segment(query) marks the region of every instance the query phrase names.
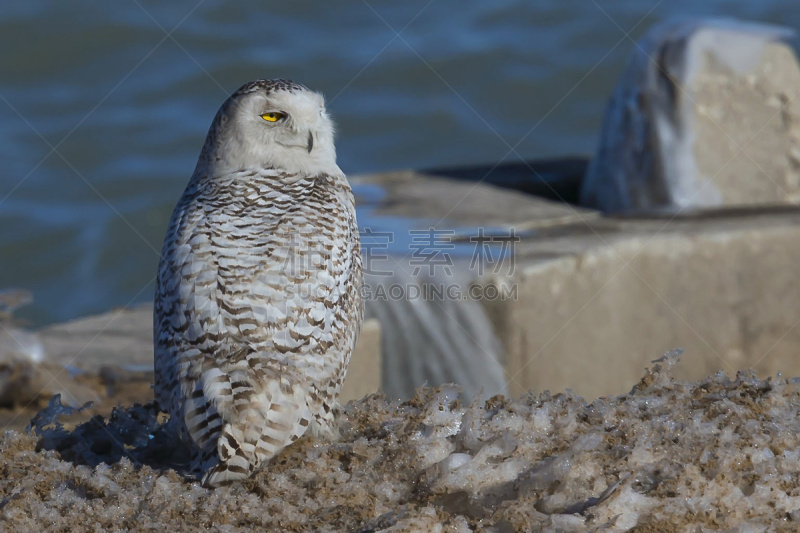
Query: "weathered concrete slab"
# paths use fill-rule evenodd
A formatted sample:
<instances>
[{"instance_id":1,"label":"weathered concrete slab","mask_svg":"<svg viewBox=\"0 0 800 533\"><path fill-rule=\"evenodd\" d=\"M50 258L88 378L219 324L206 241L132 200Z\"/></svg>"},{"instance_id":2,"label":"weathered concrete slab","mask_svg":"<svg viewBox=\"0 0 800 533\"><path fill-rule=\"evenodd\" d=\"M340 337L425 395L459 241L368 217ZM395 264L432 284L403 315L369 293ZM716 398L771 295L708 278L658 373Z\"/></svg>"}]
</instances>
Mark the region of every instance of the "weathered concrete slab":
<instances>
[{"instance_id":1,"label":"weathered concrete slab","mask_svg":"<svg viewBox=\"0 0 800 533\"><path fill-rule=\"evenodd\" d=\"M601 219L523 239L516 249L514 276L494 282L516 287L516 298L485 302L506 352L505 365L512 395L532 388L559 391L569 388L589 399L623 393L628 385L658 355L674 348L687 349L676 372L683 377L694 379L721 371L755 368L761 375L800 375L800 272L796 267L800 259L800 209L755 212L735 211L674 219Z\"/></svg>"},{"instance_id":2,"label":"weathered concrete slab","mask_svg":"<svg viewBox=\"0 0 800 533\"><path fill-rule=\"evenodd\" d=\"M492 203L510 192L477 183L453 183L445 179L394 173L367 178L370 182L384 185L385 195L376 205L376 212L388 216L409 216L419 220L433 220L438 230L457 227L468 233L482 227L515 228L521 240L513 246L513 259L497 270L501 273L479 276L464 262L454 262L453 274L415 280L418 284L453 282L464 288L471 281L483 286L502 282L510 292L511 298L498 297L503 291L484 292L481 301L472 301L483 313L458 300L459 314L447 313L445 302L368 302L368 309L384 321L384 381L414 378L416 386L448 380L470 382L475 375L488 375L495 359L501 363L508 379L508 390L513 396L529 389L560 391L569 388L588 398L622 393L653 359L674 348L687 349L676 371L680 377L695 380L717 372L753 368L762 374L800 375L800 273L795 266L800 260L800 209L789 206L705 210L678 217L653 215L608 217L522 195ZM500 347L496 353L474 338L476 320L488 320ZM398 266L407 277L391 276L390 281L413 282L408 253ZM454 329L467 344L453 342ZM460 331L452 325L454 315L462 325Z\"/></svg>"},{"instance_id":3,"label":"weathered concrete slab","mask_svg":"<svg viewBox=\"0 0 800 533\"><path fill-rule=\"evenodd\" d=\"M366 315L381 320L382 332L383 390L389 398L412 398L419 386L458 382L466 398L508 393L501 361L501 347L481 305L467 298L422 298L413 290L428 286L465 295L476 274L470 266L473 252L482 246L469 240L482 231L491 236L531 231L600 217L595 212L481 183L405 171L350 177L360 207L359 222L361 228L390 234L391 245L365 255ZM412 231L426 231L432 227L441 231L442 253L426 245L424 235L411 235ZM434 257L440 267L428 269L424 259ZM369 236L362 247L367 252Z\"/></svg>"},{"instance_id":4,"label":"weathered concrete slab","mask_svg":"<svg viewBox=\"0 0 800 533\"><path fill-rule=\"evenodd\" d=\"M380 186L384 192L384 197L375 202L375 215L387 217L399 216L420 219L434 223L439 227L453 229L478 223L483 227L504 228L515 227L518 231L568 223L598 216L597 212L562 203L522 194L488 184L422 174L412 171L404 171L352 177L350 181L354 185L370 184Z\"/></svg>"},{"instance_id":5,"label":"weathered concrete slab","mask_svg":"<svg viewBox=\"0 0 800 533\"><path fill-rule=\"evenodd\" d=\"M86 317L44 328L38 332L48 358L53 362L85 369L97 369L103 366L135 366L152 368L153 363L152 318L152 304L148 304L130 308L113 310L103 314Z\"/></svg>"},{"instance_id":6,"label":"weathered concrete slab","mask_svg":"<svg viewBox=\"0 0 800 533\"><path fill-rule=\"evenodd\" d=\"M360 336L350 362L346 378L341 391L341 402L345 403L351 400L356 400L379 390L381 386L381 370L382 366L381 355L381 326L377 320L372 319L364 322Z\"/></svg>"}]
</instances>

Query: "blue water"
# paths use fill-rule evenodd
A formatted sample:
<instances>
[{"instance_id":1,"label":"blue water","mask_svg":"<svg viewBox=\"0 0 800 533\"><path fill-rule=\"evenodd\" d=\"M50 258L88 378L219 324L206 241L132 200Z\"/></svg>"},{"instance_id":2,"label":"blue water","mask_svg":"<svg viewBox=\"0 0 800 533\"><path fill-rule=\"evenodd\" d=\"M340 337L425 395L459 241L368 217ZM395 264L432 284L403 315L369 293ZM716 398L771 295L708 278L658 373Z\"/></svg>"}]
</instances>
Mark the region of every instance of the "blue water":
<instances>
[{"instance_id":1,"label":"blue water","mask_svg":"<svg viewBox=\"0 0 800 533\"><path fill-rule=\"evenodd\" d=\"M212 0L171 3L149 1L61 2L6 2L0 10L0 228L0 286L32 289L37 302L21 316L38 325L151 299L158 253L170 211L191 173L211 119L224 98L244 82L259 77L290 77L324 93L337 124L340 166L350 174L392 169L482 163L592 152L606 101L636 38L655 23L669 16L731 16L800 28L800 2L739 0L671 1L615 0L562 0L558 2L474 1L225 2Z\"/></svg>"}]
</instances>

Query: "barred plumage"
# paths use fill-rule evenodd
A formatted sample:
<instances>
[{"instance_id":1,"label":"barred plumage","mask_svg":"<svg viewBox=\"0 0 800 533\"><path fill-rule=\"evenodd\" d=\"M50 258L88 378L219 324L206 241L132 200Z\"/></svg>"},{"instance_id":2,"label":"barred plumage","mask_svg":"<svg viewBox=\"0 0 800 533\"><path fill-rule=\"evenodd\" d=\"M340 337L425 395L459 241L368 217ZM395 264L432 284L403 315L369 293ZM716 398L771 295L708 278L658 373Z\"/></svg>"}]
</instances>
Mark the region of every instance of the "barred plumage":
<instances>
[{"instance_id":1,"label":"barred plumage","mask_svg":"<svg viewBox=\"0 0 800 533\"><path fill-rule=\"evenodd\" d=\"M192 177L174 211L164 243L158 275L154 321L156 399L178 427L183 440L195 450L195 469L204 473L204 484L213 486L249 476L259 466L309 430L318 435L332 435L340 390L363 317L361 258L353 195L344 175L336 164L332 127L321 96L296 83L284 80L260 80L244 85L223 104L213 122Z\"/></svg>"}]
</instances>

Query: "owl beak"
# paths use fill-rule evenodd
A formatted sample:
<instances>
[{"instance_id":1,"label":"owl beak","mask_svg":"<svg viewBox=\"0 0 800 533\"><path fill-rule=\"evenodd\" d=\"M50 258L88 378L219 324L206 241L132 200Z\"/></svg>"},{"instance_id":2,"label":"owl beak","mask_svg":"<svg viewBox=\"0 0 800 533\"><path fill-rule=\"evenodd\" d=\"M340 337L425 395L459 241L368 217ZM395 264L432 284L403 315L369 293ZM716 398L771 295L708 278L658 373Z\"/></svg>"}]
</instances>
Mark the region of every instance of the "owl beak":
<instances>
[{"instance_id":1,"label":"owl beak","mask_svg":"<svg viewBox=\"0 0 800 533\"><path fill-rule=\"evenodd\" d=\"M308 135L307 146L307 150L309 154L312 151L314 142L313 135L311 131L309 131Z\"/></svg>"}]
</instances>

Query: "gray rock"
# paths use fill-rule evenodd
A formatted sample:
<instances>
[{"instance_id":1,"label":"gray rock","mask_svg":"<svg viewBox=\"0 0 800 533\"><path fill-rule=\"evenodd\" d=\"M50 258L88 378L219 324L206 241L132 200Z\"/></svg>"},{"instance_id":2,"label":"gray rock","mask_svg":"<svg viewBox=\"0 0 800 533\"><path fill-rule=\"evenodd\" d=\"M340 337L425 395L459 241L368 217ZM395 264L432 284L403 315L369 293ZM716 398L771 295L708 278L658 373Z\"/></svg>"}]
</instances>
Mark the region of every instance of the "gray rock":
<instances>
[{"instance_id":1,"label":"gray rock","mask_svg":"<svg viewBox=\"0 0 800 533\"><path fill-rule=\"evenodd\" d=\"M789 46L777 41L794 35L790 29L753 23L708 20L669 21L656 26L637 44L607 110L596 155L589 167L581 195L581 204L609 212L640 210L680 211L700 207L795 203L800 195L800 103L793 97L800 88L800 68Z\"/></svg>"}]
</instances>

